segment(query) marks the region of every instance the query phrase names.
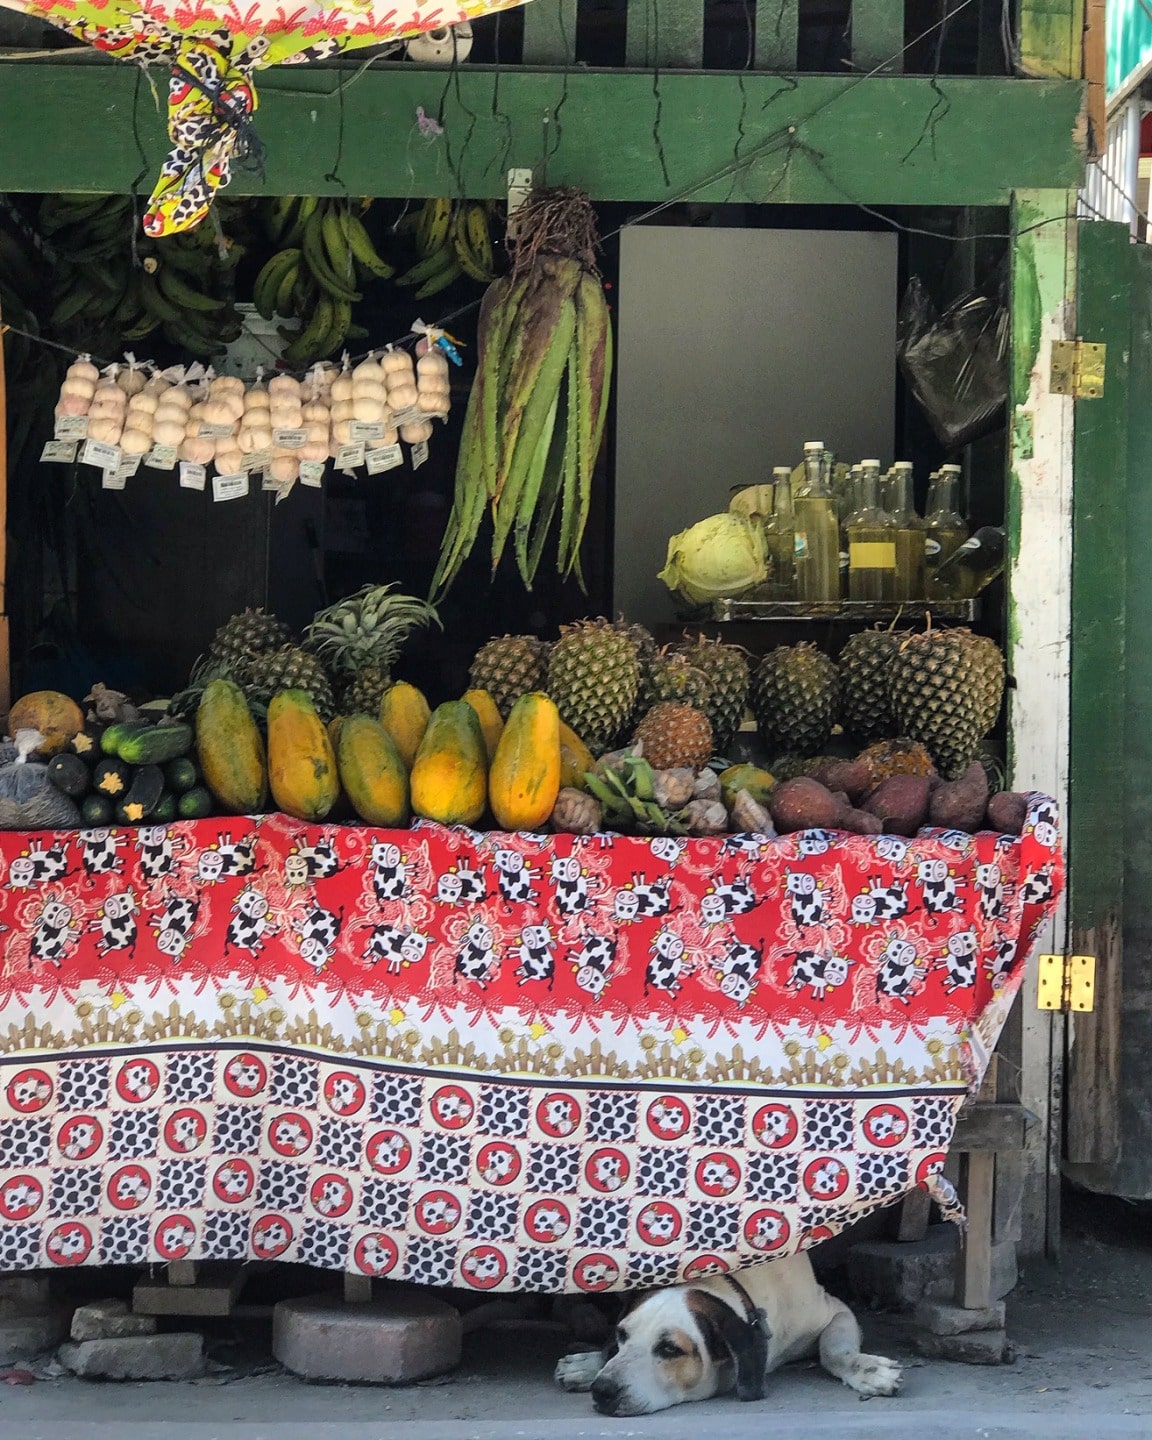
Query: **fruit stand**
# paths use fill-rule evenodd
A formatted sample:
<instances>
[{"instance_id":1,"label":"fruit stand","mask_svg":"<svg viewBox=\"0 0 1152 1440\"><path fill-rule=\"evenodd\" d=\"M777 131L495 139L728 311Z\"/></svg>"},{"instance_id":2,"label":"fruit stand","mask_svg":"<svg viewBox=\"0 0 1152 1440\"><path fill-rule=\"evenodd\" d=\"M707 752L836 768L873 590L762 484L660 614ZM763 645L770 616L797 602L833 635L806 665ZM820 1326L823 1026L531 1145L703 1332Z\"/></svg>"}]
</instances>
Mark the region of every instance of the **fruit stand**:
<instances>
[{"instance_id":1,"label":"fruit stand","mask_svg":"<svg viewBox=\"0 0 1152 1440\"><path fill-rule=\"evenodd\" d=\"M39 105L26 70L0 99L0 186L46 195L17 205L6 253L32 273L46 241L55 261L50 300L66 362L44 382L31 301L2 294L32 471L65 474L106 521L110 505L146 503L171 543L170 615L203 612L180 630L132 616L159 681L69 690L80 711L61 720L38 691L10 727L12 804L47 795L72 811L3 836L5 1124L20 1182L2 1191L6 1265L269 1257L475 1288L623 1289L805 1247L921 1184L952 1214L940 1170L960 1103L979 1084L1037 941L1062 923L1059 815L1066 799L1068 707L1052 698L1069 631L1070 402L1041 382L1049 346L1069 322L1067 187L1076 181L1081 66L1023 6L1020 40L1044 81L987 76L952 82L941 114L938 74L899 76L904 31L863 10L850 38L855 74L779 79L798 65L799 14L766 14L746 73L702 74L704 18L690 5L661 39L629 17L626 67L595 75L576 63L574 4L532 0L519 66L367 66L355 79L265 73L262 133L291 118L302 145L273 160L264 201L242 173L198 231L178 211L187 173L164 174L146 234L124 241L136 211L112 153L137 130L150 157L159 137L117 100L97 181L48 137L35 184L4 146L7 104ZM648 219L611 206L720 207L736 179L761 217L779 202L892 209L909 246L939 236L917 207L999 207L1017 281L1002 364L1010 424L988 452L1008 483L964 455L972 517L958 514L959 464L880 467L796 434L747 484L759 492L670 539L664 578L675 626L576 617L609 614L615 314L613 239ZM1017 1012L1009 1037L1022 1081L1009 1096L1052 1122L1053 1022ZM385 570L358 515L405 492L440 520L423 552L401 537ZM249 269L253 304L282 334L266 367L230 360L253 326L236 302ZM1031 1246L1045 1235L1052 1147L1031 1157ZM97 364L77 340L88 322L149 353ZM87 104L93 72L74 67L63 108ZM339 562L309 532L340 521L347 537ZM386 222L350 195L397 197ZM378 155L381 116L408 142ZM198 581L181 550L192 534L202 554ZM1041 137L1025 157L1010 142L1030 127ZM1003 575L1003 623L987 596ZM99 69L118 97L125 70Z\"/></svg>"}]
</instances>

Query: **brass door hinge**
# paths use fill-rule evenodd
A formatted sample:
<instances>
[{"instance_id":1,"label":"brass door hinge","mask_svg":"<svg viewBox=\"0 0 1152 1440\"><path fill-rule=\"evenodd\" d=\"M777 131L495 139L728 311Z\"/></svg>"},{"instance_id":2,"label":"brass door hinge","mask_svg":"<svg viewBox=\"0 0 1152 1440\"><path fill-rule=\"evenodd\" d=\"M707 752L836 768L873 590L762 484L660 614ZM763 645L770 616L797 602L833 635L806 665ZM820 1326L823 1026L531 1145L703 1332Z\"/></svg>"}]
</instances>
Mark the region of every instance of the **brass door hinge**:
<instances>
[{"instance_id":1,"label":"brass door hinge","mask_svg":"<svg viewBox=\"0 0 1152 1440\"><path fill-rule=\"evenodd\" d=\"M1094 1010L1095 996L1096 956L1045 954L1039 957L1037 1001L1038 1009L1082 1013Z\"/></svg>"},{"instance_id":2,"label":"brass door hinge","mask_svg":"<svg viewBox=\"0 0 1152 1440\"><path fill-rule=\"evenodd\" d=\"M1096 399L1104 396L1106 345L1086 343L1079 339L1072 341L1052 341L1050 376L1050 393L1071 396L1076 399Z\"/></svg>"}]
</instances>

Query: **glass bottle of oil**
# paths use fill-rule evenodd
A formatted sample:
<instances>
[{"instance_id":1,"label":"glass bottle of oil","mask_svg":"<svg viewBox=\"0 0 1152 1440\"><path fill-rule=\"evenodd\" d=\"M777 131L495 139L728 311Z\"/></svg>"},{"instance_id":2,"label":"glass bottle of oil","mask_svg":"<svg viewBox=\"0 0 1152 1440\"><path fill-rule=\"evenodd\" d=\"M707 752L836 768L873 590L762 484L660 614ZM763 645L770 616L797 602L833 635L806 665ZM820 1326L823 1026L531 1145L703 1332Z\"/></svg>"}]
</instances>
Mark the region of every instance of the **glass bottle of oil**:
<instances>
[{"instance_id":1,"label":"glass bottle of oil","mask_svg":"<svg viewBox=\"0 0 1152 1440\"><path fill-rule=\"evenodd\" d=\"M795 598L795 521L791 469L786 466L773 468L774 503L772 515L766 518L764 527L767 549L771 567L770 571L769 592L772 599L791 600Z\"/></svg>"},{"instance_id":2,"label":"glass bottle of oil","mask_svg":"<svg viewBox=\"0 0 1152 1440\"><path fill-rule=\"evenodd\" d=\"M849 599L863 601L881 601L896 599L897 565L896 528L892 519L879 503L880 463L875 460L862 461L855 508L846 521L849 553Z\"/></svg>"},{"instance_id":3,"label":"glass bottle of oil","mask_svg":"<svg viewBox=\"0 0 1152 1440\"><path fill-rule=\"evenodd\" d=\"M921 600L926 598L925 545L926 534L923 521L914 510L913 469L911 462L897 462L890 473L889 490L891 498L886 507L896 526L896 600Z\"/></svg>"},{"instance_id":4,"label":"glass bottle of oil","mask_svg":"<svg viewBox=\"0 0 1152 1440\"><path fill-rule=\"evenodd\" d=\"M968 578L962 569L952 565L938 578L935 572L969 537L969 530L959 510L959 491L961 466L945 465L938 474L925 518L927 598L962 598L971 592Z\"/></svg>"},{"instance_id":5,"label":"glass bottle of oil","mask_svg":"<svg viewBox=\"0 0 1152 1440\"><path fill-rule=\"evenodd\" d=\"M849 596L849 576L850 566L849 543L846 525L849 517L856 508L861 466L857 464L850 467L841 490L837 495L837 501L840 587L841 597Z\"/></svg>"},{"instance_id":6,"label":"glass bottle of oil","mask_svg":"<svg viewBox=\"0 0 1152 1440\"><path fill-rule=\"evenodd\" d=\"M838 527L834 497L829 482L829 472L823 441L805 443L804 452L805 478L794 498L796 599L806 602L835 602L840 598Z\"/></svg>"}]
</instances>

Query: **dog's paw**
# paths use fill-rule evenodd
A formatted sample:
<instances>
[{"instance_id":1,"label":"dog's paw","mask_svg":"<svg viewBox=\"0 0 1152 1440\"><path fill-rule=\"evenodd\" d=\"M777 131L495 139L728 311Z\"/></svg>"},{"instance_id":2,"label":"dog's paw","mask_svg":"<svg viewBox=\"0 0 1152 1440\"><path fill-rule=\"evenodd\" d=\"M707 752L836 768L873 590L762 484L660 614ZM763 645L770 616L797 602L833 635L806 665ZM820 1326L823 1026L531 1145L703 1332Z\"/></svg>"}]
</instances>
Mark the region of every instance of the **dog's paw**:
<instances>
[{"instance_id":1,"label":"dog's paw","mask_svg":"<svg viewBox=\"0 0 1152 1440\"><path fill-rule=\"evenodd\" d=\"M593 1382L603 1367L604 1362L602 1353L598 1351L592 1352L579 1352L562 1356L557 1364L554 1374L555 1381L564 1391L583 1393L590 1390Z\"/></svg>"},{"instance_id":2,"label":"dog's paw","mask_svg":"<svg viewBox=\"0 0 1152 1440\"><path fill-rule=\"evenodd\" d=\"M844 1384L863 1397L892 1396L899 1392L902 1382L901 1368L896 1362L884 1357L860 1353L854 1358L850 1370L843 1378Z\"/></svg>"}]
</instances>

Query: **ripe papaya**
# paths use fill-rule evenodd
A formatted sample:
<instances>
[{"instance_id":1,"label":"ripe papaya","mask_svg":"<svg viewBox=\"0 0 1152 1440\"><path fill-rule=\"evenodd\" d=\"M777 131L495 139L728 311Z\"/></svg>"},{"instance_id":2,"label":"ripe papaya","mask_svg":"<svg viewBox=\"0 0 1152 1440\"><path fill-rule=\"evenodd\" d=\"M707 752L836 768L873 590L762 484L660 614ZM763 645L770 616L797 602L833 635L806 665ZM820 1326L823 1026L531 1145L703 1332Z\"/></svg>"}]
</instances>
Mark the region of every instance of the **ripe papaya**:
<instances>
[{"instance_id":1,"label":"ripe papaya","mask_svg":"<svg viewBox=\"0 0 1152 1440\"><path fill-rule=\"evenodd\" d=\"M461 698L476 712L485 741L489 764L493 761L498 743L504 727L504 722L493 698L490 693L484 690L470 689Z\"/></svg>"},{"instance_id":2,"label":"ripe papaya","mask_svg":"<svg viewBox=\"0 0 1152 1440\"><path fill-rule=\"evenodd\" d=\"M397 682L387 690L381 700L378 719L393 741L407 769L411 771L416 755L428 726L431 712L427 700L419 689L405 682Z\"/></svg>"},{"instance_id":3,"label":"ripe papaya","mask_svg":"<svg viewBox=\"0 0 1152 1440\"><path fill-rule=\"evenodd\" d=\"M570 727L561 720L560 729L561 771L561 788L587 789L585 775L594 769L595 761L589 749Z\"/></svg>"},{"instance_id":4,"label":"ripe papaya","mask_svg":"<svg viewBox=\"0 0 1152 1440\"><path fill-rule=\"evenodd\" d=\"M544 825L555 806L560 787L561 765L560 719L556 704L544 693L532 692L517 700L510 712L498 745L489 778L489 797L493 813L499 827L506 831L537 830Z\"/></svg>"},{"instance_id":5,"label":"ripe papaya","mask_svg":"<svg viewBox=\"0 0 1152 1440\"><path fill-rule=\"evenodd\" d=\"M263 741L241 689L228 679L215 679L208 684L199 705L196 720L196 744L200 767L205 784L225 814L252 814L265 809L268 797L266 760Z\"/></svg>"},{"instance_id":6,"label":"ripe papaya","mask_svg":"<svg viewBox=\"0 0 1152 1440\"><path fill-rule=\"evenodd\" d=\"M286 690L274 696L268 707L268 731L269 777L273 798L279 810L297 819L314 822L325 819L338 799L340 791L336 760L327 730L317 714L310 696L303 690Z\"/></svg>"},{"instance_id":7,"label":"ripe papaya","mask_svg":"<svg viewBox=\"0 0 1152 1440\"><path fill-rule=\"evenodd\" d=\"M406 826L409 818L409 780L408 771L391 737L381 724L366 715L353 715L343 720L337 753L340 779L350 802L357 815L369 824L394 828Z\"/></svg>"},{"instance_id":8,"label":"ripe papaya","mask_svg":"<svg viewBox=\"0 0 1152 1440\"><path fill-rule=\"evenodd\" d=\"M432 714L416 755L410 777L412 810L419 816L446 824L473 825L483 816L487 800L487 752L478 717L470 705L458 700L440 705Z\"/></svg>"},{"instance_id":9,"label":"ripe papaya","mask_svg":"<svg viewBox=\"0 0 1152 1440\"><path fill-rule=\"evenodd\" d=\"M39 731L45 739L36 753L42 756L53 756L68 746L76 734L84 728L84 716L80 707L66 695L56 691L47 690L30 693L18 699L9 713L7 730L8 736L15 736L18 731L24 729Z\"/></svg>"}]
</instances>

